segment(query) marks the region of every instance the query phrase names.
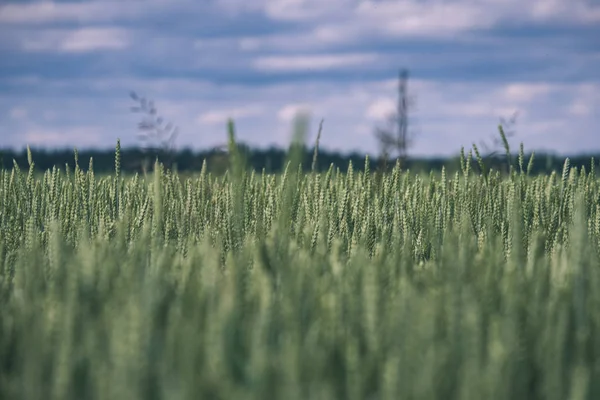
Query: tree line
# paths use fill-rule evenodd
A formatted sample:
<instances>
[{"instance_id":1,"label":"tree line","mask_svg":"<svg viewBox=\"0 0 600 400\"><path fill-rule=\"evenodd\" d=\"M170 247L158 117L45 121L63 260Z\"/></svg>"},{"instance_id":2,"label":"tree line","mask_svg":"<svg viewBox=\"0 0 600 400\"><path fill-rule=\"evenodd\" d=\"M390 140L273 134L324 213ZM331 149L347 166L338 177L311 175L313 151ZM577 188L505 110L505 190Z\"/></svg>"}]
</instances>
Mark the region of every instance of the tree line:
<instances>
[{"instance_id":1,"label":"tree line","mask_svg":"<svg viewBox=\"0 0 600 400\"><path fill-rule=\"evenodd\" d=\"M161 151L148 151L138 147L120 149L121 171L128 174L150 172L156 158L168 167L177 169L177 171L194 173L200 171L206 159L207 170L220 176L228 167L228 155L226 151L217 149L195 151L190 149L173 150L168 153ZM247 166L257 172L280 173L285 167L287 150L273 147L268 149L255 149L243 144L238 144L241 153L245 158ZM53 150L31 148L36 171L43 172L56 167L64 171L67 165L72 172L75 166L74 151L69 149ZM412 157L403 161L401 169L419 173L439 172L444 165L448 174L452 174L460 170L460 156L450 157L426 158ZM344 173L351 161L354 170L364 170L365 162L365 155L356 153L346 154L319 149L314 171L325 172L332 164ZM93 169L95 173L106 174L114 172L115 164L115 151L110 149L103 150L86 150L78 151L78 165L85 172L93 159ZM565 159L564 156L536 153L531 172L534 175L555 171L561 174ZM25 172L28 168L27 150L17 151L4 149L0 151L0 167L8 171L16 164ZM490 169L505 171L507 161L505 156L494 155L485 158L485 166ZM315 147L305 147L302 162L303 169L308 172L312 170ZM589 171L591 164L590 155L569 157L571 167L584 167ZM369 158L370 170L374 170L383 160L378 157ZM394 165L399 158L387 159L388 164ZM473 171L478 171L478 163L473 159ZM530 155L526 154L525 161L529 160ZM599 154L594 156L596 160L600 159Z\"/></svg>"}]
</instances>

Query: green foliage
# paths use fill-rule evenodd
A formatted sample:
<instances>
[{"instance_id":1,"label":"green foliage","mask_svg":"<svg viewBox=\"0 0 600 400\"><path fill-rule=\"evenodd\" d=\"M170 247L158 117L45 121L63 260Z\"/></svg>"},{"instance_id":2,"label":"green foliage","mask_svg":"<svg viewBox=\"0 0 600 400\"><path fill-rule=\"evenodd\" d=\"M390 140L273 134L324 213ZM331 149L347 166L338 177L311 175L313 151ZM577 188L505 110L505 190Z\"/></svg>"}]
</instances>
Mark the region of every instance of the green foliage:
<instances>
[{"instance_id":1,"label":"green foliage","mask_svg":"<svg viewBox=\"0 0 600 400\"><path fill-rule=\"evenodd\" d=\"M462 173L423 176L400 170L400 164L376 181L366 157L364 170L356 170L351 162L345 174L332 166L324 173L303 173L301 164L307 119L298 121L285 171L279 176L249 171L238 153L233 122L228 123L232 166L222 178L211 175L204 162L201 173L185 179L157 162L152 177L121 176L120 143L116 146L114 175L95 178L92 161L86 173L79 168L77 152L74 173L51 169L36 179L31 154L27 175L17 165L0 173L0 398L17 399L367 399L600 399L600 239L600 192L592 165L589 173L565 161L562 175L530 176L524 173L522 148L519 157L519 173L503 178L498 171L487 169L474 146L482 176L471 170L471 154L459 157Z\"/></svg>"}]
</instances>

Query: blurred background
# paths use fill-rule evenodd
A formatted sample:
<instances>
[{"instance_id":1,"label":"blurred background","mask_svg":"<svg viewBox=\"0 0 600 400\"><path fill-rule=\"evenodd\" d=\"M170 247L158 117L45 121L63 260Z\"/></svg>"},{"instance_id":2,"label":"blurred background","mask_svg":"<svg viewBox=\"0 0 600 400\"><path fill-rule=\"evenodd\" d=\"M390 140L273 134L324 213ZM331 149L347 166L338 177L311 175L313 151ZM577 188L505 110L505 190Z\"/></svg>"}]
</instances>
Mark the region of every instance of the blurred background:
<instances>
[{"instance_id":1,"label":"blurred background","mask_svg":"<svg viewBox=\"0 0 600 400\"><path fill-rule=\"evenodd\" d=\"M401 157L430 166L476 143L485 154L504 153L498 134L498 124L503 123L513 153L523 141L526 150L549 155L538 166L560 165L564 157L600 154L600 2L593 0L550 0L525 2L516 0L377 0L231 0L177 1L159 0L43 1L3 0L0 6L0 146L3 166L12 167L12 157L26 163L25 146L32 146L37 167L73 162L73 147L93 155L97 168L102 168L102 153L110 169L117 139L128 152L169 149L180 168L199 168L202 153L218 154L226 140L226 122L231 116L236 122L236 139L252 151L272 156L256 156L252 163L277 169L277 150L289 145L294 115L300 112L311 116L306 146L313 146L322 120L319 148L325 158L318 165L326 168L337 156L342 167L351 156L364 161L364 155ZM396 142L383 140L387 131ZM79 161L87 168L87 159Z\"/></svg>"}]
</instances>

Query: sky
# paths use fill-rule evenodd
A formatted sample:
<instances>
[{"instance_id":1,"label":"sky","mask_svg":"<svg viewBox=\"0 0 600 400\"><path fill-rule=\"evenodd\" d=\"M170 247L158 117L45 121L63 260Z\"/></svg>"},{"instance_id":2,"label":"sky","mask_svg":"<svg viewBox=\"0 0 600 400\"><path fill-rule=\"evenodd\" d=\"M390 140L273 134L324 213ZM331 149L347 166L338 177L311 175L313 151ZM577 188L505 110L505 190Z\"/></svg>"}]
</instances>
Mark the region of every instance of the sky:
<instances>
[{"instance_id":1,"label":"sky","mask_svg":"<svg viewBox=\"0 0 600 400\"><path fill-rule=\"evenodd\" d=\"M461 147L486 144L492 148L499 121L517 114L509 143L516 152L521 141L526 149L570 155L600 151L600 0L148 0L52 1L0 0L0 148L114 148L118 137L126 147L140 144L137 125L144 117L129 110L137 104L128 96L132 90L154 102L159 115L179 128L176 148L204 149L226 143L226 121L230 117L235 120L237 139L253 147L288 147L297 113L310 115L308 145L314 144L320 120L324 119L320 146L332 151L377 154L380 149L373 134L375 127L385 127L386 116L396 108L398 69L409 70L408 92L413 101L409 114L410 154L421 156L444 156L457 154Z\"/></svg>"}]
</instances>

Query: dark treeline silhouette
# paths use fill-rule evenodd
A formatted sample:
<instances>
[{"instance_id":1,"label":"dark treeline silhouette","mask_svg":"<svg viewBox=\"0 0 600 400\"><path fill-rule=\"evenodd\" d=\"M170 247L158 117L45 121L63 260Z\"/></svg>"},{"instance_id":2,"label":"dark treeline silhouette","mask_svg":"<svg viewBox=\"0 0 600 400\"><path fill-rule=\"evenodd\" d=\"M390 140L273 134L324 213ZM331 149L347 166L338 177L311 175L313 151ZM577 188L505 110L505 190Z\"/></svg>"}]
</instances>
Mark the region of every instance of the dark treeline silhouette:
<instances>
[{"instance_id":1,"label":"dark treeline silhouette","mask_svg":"<svg viewBox=\"0 0 600 400\"><path fill-rule=\"evenodd\" d=\"M199 172L205 159L209 171L218 174L224 173L228 166L228 156L225 151L218 149L195 151L188 149L175 150L167 155L159 151L151 152L138 148L121 148L121 172L126 173L143 173L145 165L150 171L156 158L170 168L174 167L180 172ZM238 144L248 166L258 172L277 173L282 172L286 159L286 150L277 148L261 149L252 149L246 145ZM36 171L41 172L57 167L64 171L66 164L72 171L75 166L74 150L52 150L31 148ZM452 157L423 158L413 157L406 160L401 169L427 173L440 170L444 165L448 174L460 171L460 155ZM345 154L319 149L315 167L315 171L326 171L331 164L345 172L351 160L355 170L364 170L365 156L357 153ZM86 150L78 151L78 165L84 172L88 169L90 158L93 158L93 169L95 173L102 174L112 173L115 169L115 150ZM561 174L566 156L535 153L531 174L549 173L553 171ZM14 159L21 170L28 170L27 149L17 152L0 148L0 167L7 170L12 169ZM588 172L591 166L591 155L577 155L569 158L571 168L584 166ZM484 157L486 167L506 171L505 157L495 156L493 157ZM311 171L314 148L305 147L302 164L305 171ZM379 159L375 157L369 157L371 170L375 169ZM478 163L473 159L472 170L478 173ZM523 163L526 170L530 155L526 154ZM519 171L516 157L513 157L513 168ZM594 156L595 161L600 159L600 154ZM393 164L396 160L390 160Z\"/></svg>"}]
</instances>

